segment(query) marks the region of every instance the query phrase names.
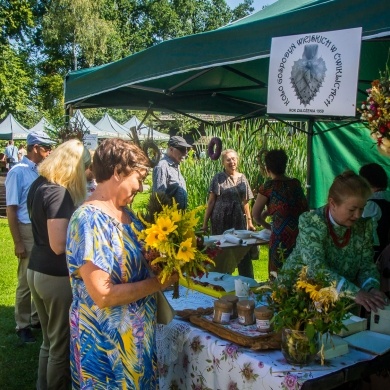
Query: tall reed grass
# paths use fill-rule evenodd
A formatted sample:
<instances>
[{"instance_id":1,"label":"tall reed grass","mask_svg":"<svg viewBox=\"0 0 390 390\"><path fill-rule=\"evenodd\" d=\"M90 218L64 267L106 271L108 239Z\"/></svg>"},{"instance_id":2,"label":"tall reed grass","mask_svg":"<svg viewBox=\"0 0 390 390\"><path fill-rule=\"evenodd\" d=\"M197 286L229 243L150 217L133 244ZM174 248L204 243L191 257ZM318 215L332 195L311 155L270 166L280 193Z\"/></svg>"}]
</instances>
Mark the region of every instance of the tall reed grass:
<instances>
[{"instance_id":1,"label":"tall reed grass","mask_svg":"<svg viewBox=\"0 0 390 390\"><path fill-rule=\"evenodd\" d=\"M245 174L253 190L257 189L266 179L262 173L256 157L262 149L270 150L284 148L289 158L286 175L299 179L304 187L306 180L307 161L306 140L306 133L294 131L281 122L273 122L257 119L223 126L218 128L209 127L205 128L206 138L219 137L222 141L223 149L234 149L239 155L239 171ZM212 177L223 169L221 159L214 161L207 157L207 144L197 146L198 155L202 155L201 151L206 152L206 158L197 158L196 153L192 153L180 166L182 173L186 180L190 209L206 203L208 196L208 190Z\"/></svg>"}]
</instances>

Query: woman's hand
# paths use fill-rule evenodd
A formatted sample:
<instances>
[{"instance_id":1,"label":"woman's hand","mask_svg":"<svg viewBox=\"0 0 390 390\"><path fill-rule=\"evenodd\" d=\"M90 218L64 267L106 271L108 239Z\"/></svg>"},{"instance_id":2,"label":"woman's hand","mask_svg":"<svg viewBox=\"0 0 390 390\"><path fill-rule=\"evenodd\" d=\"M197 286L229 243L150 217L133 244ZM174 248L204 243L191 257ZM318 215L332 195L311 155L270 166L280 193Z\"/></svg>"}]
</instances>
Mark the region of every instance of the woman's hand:
<instances>
[{"instance_id":1,"label":"woman's hand","mask_svg":"<svg viewBox=\"0 0 390 390\"><path fill-rule=\"evenodd\" d=\"M158 280L160 284L161 288L161 290L164 290L175 283L178 282L179 278L179 274L176 272L174 272L170 277L166 279L164 283L160 283L160 281Z\"/></svg>"},{"instance_id":2,"label":"woman's hand","mask_svg":"<svg viewBox=\"0 0 390 390\"><path fill-rule=\"evenodd\" d=\"M248 230L252 231L256 231L256 229L254 225L253 224L252 219L248 219L247 228Z\"/></svg>"},{"instance_id":3,"label":"woman's hand","mask_svg":"<svg viewBox=\"0 0 390 390\"><path fill-rule=\"evenodd\" d=\"M369 292L362 290L358 292L355 298L355 303L362 305L369 313L372 309L375 313L379 309L383 309L388 303L388 299L384 293L376 289L371 289Z\"/></svg>"},{"instance_id":4,"label":"woman's hand","mask_svg":"<svg viewBox=\"0 0 390 390\"><path fill-rule=\"evenodd\" d=\"M207 223L204 223L202 226L201 230L206 233L207 232L209 231L209 228Z\"/></svg>"}]
</instances>

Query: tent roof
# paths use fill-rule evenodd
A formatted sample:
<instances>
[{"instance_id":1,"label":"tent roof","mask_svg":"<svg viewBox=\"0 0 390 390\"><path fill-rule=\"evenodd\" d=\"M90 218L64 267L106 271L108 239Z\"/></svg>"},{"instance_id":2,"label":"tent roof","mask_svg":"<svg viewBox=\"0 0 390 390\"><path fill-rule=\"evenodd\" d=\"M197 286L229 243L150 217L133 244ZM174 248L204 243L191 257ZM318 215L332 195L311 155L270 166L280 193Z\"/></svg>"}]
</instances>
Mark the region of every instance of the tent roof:
<instances>
[{"instance_id":1,"label":"tent roof","mask_svg":"<svg viewBox=\"0 0 390 390\"><path fill-rule=\"evenodd\" d=\"M272 37L336 30L359 27L363 27L363 36L359 76L359 101L365 99L364 92L372 79L377 78L379 68L385 66L390 45L390 22L388 0L380 0L370 3L365 0L280 0L258 12L217 30L170 40L116 62L70 73L65 80L65 103L77 107L110 107L140 109L152 107L156 110L177 112L219 114L242 116L246 118L260 116L266 113L269 58Z\"/></svg>"},{"instance_id":2,"label":"tent roof","mask_svg":"<svg viewBox=\"0 0 390 390\"><path fill-rule=\"evenodd\" d=\"M100 129L93 124L84 116L80 110L76 110L76 111L72 118L70 118L70 122L73 123L77 122L76 123L82 126L83 129L88 130L89 130L90 134L97 134L99 139L100 138L112 138L117 137L117 133L116 133L112 131L108 131L106 130L104 131Z\"/></svg>"},{"instance_id":3,"label":"tent roof","mask_svg":"<svg viewBox=\"0 0 390 390\"><path fill-rule=\"evenodd\" d=\"M53 127L51 123L44 117L42 117L40 121L34 126L28 130L28 132L37 131L42 131L47 132L48 128L49 130L53 130Z\"/></svg>"},{"instance_id":4,"label":"tent roof","mask_svg":"<svg viewBox=\"0 0 390 390\"><path fill-rule=\"evenodd\" d=\"M127 128L128 129L132 129L130 128L134 127L136 128L137 134L139 139L142 140L149 138L160 141L168 141L170 137L169 135L161 132L159 132L143 124L141 125L141 122L135 115L127 121L123 126ZM139 129L140 124L141 126Z\"/></svg>"},{"instance_id":5,"label":"tent roof","mask_svg":"<svg viewBox=\"0 0 390 390\"><path fill-rule=\"evenodd\" d=\"M97 122L95 126L104 132L115 132L119 138L128 139L130 139L129 134L129 130L124 126L119 123L112 118L109 114L105 113L103 117Z\"/></svg>"},{"instance_id":6,"label":"tent roof","mask_svg":"<svg viewBox=\"0 0 390 390\"><path fill-rule=\"evenodd\" d=\"M4 140L17 139L25 139L27 138L28 130L23 126L14 118L12 114L8 114L8 115L0 124L0 139Z\"/></svg>"}]
</instances>

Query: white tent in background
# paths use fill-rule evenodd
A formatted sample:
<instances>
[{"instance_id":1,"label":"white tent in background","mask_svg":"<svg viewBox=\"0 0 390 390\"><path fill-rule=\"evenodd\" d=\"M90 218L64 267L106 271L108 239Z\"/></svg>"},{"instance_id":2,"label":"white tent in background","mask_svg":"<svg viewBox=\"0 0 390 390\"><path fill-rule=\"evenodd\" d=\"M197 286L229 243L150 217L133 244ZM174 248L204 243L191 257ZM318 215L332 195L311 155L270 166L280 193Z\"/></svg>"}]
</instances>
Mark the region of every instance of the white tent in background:
<instances>
[{"instance_id":1,"label":"white tent in background","mask_svg":"<svg viewBox=\"0 0 390 390\"><path fill-rule=\"evenodd\" d=\"M106 138L113 138L117 137L117 133L112 131L103 131L101 130L93 124L84 116L80 110L76 110L74 116L70 118L70 122L72 125L76 125L80 126L84 130L82 131L88 130L90 134L97 134L97 135L99 139Z\"/></svg>"},{"instance_id":2,"label":"white tent in background","mask_svg":"<svg viewBox=\"0 0 390 390\"><path fill-rule=\"evenodd\" d=\"M102 131L116 132L117 133L117 137L128 140L131 138L129 135L130 130L116 121L110 116L106 113L105 112L104 116L94 125Z\"/></svg>"},{"instance_id":3,"label":"white tent in background","mask_svg":"<svg viewBox=\"0 0 390 390\"><path fill-rule=\"evenodd\" d=\"M27 138L28 130L23 126L14 118L12 114L9 114L0 124L0 139L3 140L12 140L10 139L22 140Z\"/></svg>"},{"instance_id":4,"label":"white tent in background","mask_svg":"<svg viewBox=\"0 0 390 390\"><path fill-rule=\"evenodd\" d=\"M142 122L135 116L134 116L122 126L128 129L135 128L136 128L137 133L138 137L140 140L144 140L148 138L152 138L153 140L162 141L168 141L170 137L168 134L165 134L157 131L143 124L142 124L140 129L139 126Z\"/></svg>"},{"instance_id":5,"label":"white tent in background","mask_svg":"<svg viewBox=\"0 0 390 390\"><path fill-rule=\"evenodd\" d=\"M37 131L42 131L46 133L49 131L47 130L54 130L54 129L53 125L49 124L51 123L47 121L46 118L42 117L40 121L34 126L28 130L28 132Z\"/></svg>"}]
</instances>

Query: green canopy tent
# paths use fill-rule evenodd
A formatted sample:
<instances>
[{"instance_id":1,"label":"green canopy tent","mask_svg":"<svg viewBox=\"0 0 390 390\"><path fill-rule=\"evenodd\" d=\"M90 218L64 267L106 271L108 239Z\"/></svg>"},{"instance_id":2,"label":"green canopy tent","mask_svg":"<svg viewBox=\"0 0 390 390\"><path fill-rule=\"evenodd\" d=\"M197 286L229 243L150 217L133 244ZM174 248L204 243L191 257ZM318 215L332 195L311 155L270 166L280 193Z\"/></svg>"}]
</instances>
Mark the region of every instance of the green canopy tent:
<instances>
[{"instance_id":1,"label":"green canopy tent","mask_svg":"<svg viewBox=\"0 0 390 390\"><path fill-rule=\"evenodd\" d=\"M361 0L280 0L266 8L237 22L213 31L167 41L114 63L69 73L65 81L65 101L68 108L114 107L119 108L166 110L185 114L197 113L233 115L237 120L266 115L269 58L272 37L302 34L359 27L363 28L358 89L358 101L365 100L365 91L369 86L371 80L378 77L378 71L385 66L390 46L390 13L387 0L378 0L372 3ZM315 156L315 150L311 148L311 130L308 144L309 154ZM300 118L284 116L284 120ZM332 118L335 122L341 118Z\"/></svg>"}]
</instances>

